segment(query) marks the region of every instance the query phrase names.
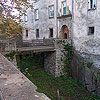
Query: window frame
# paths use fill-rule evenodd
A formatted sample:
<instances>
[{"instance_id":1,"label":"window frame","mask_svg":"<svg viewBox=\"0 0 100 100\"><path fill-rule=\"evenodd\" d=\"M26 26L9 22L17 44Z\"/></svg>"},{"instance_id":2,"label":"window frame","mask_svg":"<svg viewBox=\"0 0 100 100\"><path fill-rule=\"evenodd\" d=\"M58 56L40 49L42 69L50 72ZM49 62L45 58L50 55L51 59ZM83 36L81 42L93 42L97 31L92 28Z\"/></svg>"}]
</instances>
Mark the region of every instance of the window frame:
<instances>
[{"instance_id":1,"label":"window frame","mask_svg":"<svg viewBox=\"0 0 100 100\"><path fill-rule=\"evenodd\" d=\"M90 0L88 0L88 1L88 10L95 10L97 7L97 0L95 1L96 0L92 0L92 1L92 5Z\"/></svg>"},{"instance_id":2,"label":"window frame","mask_svg":"<svg viewBox=\"0 0 100 100\"><path fill-rule=\"evenodd\" d=\"M66 0L65 0L61 2L61 14L62 16L67 15L67 4ZM63 6L64 2L66 5L66 10L66 14L64 14L64 9L65 7Z\"/></svg>"},{"instance_id":3,"label":"window frame","mask_svg":"<svg viewBox=\"0 0 100 100\"><path fill-rule=\"evenodd\" d=\"M35 17L35 21L39 20L39 13L39 9L35 9ZM38 12L36 13L37 10ZM38 18L37 16L38 14Z\"/></svg>"},{"instance_id":4,"label":"window frame","mask_svg":"<svg viewBox=\"0 0 100 100\"><path fill-rule=\"evenodd\" d=\"M50 5L48 8L49 19L54 18L54 5ZM53 11L51 12L53 12L53 16L49 16L51 15L50 12L51 14L50 9L52 7L53 7Z\"/></svg>"},{"instance_id":5,"label":"window frame","mask_svg":"<svg viewBox=\"0 0 100 100\"><path fill-rule=\"evenodd\" d=\"M26 37L28 37L29 33L28 35L29 31L27 29L26 32Z\"/></svg>"},{"instance_id":6,"label":"window frame","mask_svg":"<svg viewBox=\"0 0 100 100\"><path fill-rule=\"evenodd\" d=\"M27 22L28 20L28 16L26 15L24 15L24 22Z\"/></svg>"},{"instance_id":7,"label":"window frame","mask_svg":"<svg viewBox=\"0 0 100 100\"><path fill-rule=\"evenodd\" d=\"M88 26L88 35L94 35L95 31L95 27L94 26L90 26L89 28ZM92 30L92 28L93 28L93 29ZM92 33L92 31L93 31L93 32Z\"/></svg>"},{"instance_id":8,"label":"window frame","mask_svg":"<svg viewBox=\"0 0 100 100\"><path fill-rule=\"evenodd\" d=\"M36 38L39 38L39 29L36 29ZM38 30L38 31L37 32L37 30ZM37 35L37 33L38 33L38 34Z\"/></svg>"},{"instance_id":9,"label":"window frame","mask_svg":"<svg viewBox=\"0 0 100 100\"><path fill-rule=\"evenodd\" d=\"M54 29L53 28L49 28L49 38L53 38L54 33L53 35L54 32ZM51 32L52 29L52 34Z\"/></svg>"}]
</instances>

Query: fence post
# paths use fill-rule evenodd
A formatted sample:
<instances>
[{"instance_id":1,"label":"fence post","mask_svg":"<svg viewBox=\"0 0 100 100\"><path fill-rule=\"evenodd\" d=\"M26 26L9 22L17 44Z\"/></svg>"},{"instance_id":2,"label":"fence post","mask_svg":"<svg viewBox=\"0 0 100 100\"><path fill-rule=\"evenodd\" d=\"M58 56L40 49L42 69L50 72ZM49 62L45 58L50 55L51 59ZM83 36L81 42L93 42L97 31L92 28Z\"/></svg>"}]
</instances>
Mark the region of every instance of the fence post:
<instances>
[{"instance_id":1,"label":"fence post","mask_svg":"<svg viewBox=\"0 0 100 100\"><path fill-rule=\"evenodd\" d=\"M57 90L57 100L60 100L59 90Z\"/></svg>"}]
</instances>

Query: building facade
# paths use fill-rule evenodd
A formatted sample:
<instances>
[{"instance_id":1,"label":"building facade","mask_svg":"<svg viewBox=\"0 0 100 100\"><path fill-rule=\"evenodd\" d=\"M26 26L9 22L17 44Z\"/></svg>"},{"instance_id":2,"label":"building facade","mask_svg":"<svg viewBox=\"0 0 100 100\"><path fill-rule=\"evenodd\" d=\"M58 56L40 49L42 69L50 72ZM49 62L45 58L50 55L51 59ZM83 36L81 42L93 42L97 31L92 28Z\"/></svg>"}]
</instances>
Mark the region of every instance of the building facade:
<instances>
[{"instance_id":1,"label":"building facade","mask_svg":"<svg viewBox=\"0 0 100 100\"><path fill-rule=\"evenodd\" d=\"M38 0L38 1L33 3L34 7L34 11L32 13L31 9L28 9L27 12L27 18L24 19L24 21L28 24L25 26L30 27L30 30L25 30L23 35L23 39L26 40L38 39L49 38L57 38L66 39L71 38L72 40L73 45L78 52L85 53L95 55L100 55L100 31L99 33L100 25L100 16L99 18L100 12L100 6L99 8L100 1L98 0L59 0Z\"/></svg>"},{"instance_id":2,"label":"building facade","mask_svg":"<svg viewBox=\"0 0 100 100\"><path fill-rule=\"evenodd\" d=\"M99 8L100 1L98 0L77 0L77 2L74 1L74 14L73 14L74 16L73 21L74 19L73 24L73 39L74 45L78 51L84 52L97 55L100 55L100 31L99 33L100 23L99 24L100 18L99 16L100 12L100 6Z\"/></svg>"},{"instance_id":3,"label":"building facade","mask_svg":"<svg viewBox=\"0 0 100 100\"><path fill-rule=\"evenodd\" d=\"M72 15L71 17L72 9L72 2L69 0L58 0L58 3L57 0L39 0L36 2L32 2L32 3L34 7L34 11L32 12L33 11L29 8L27 11L27 14L23 17L25 24L26 22L26 27L27 27L31 28L28 30L24 30L23 35L23 39L26 40L38 39L49 38L67 38L71 37L72 29L71 30L72 26Z\"/></svg>"}]
</instances>

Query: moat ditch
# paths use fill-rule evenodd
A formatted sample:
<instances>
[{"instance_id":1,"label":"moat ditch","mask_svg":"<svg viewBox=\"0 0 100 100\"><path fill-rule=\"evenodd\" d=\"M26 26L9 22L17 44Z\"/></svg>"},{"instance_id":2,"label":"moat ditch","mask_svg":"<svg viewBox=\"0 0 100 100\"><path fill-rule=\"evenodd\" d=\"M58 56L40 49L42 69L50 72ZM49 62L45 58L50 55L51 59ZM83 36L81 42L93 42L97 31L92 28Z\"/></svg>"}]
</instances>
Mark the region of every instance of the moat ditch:
<instances>
[{"instance_id":1,"label":"moat ditch","mask_svg":"<svg viewBox=\"0 0 100 100\"><path fill-rule=\"evenodd\" d=\"M100 98L97 96L93 94L87 90L85 88L82 84L74 79L73 79L70 77L63 76L56 78L54 76L50 75L46 72L44 71L43 64L43 59L41 55L41 53L36 53L38 54L25 55L22 60L24 68L24 72L23 72L26 76L27 77L38 87L37 91L43 93L44 93L50 98L52 99L50 100L57 100L57 90L59 90L60 96L60 100L100 100ZM19 69L21 68L19 67L20 65L18 57L17 59L17 64Z\"/></svg>"}]
</instances>

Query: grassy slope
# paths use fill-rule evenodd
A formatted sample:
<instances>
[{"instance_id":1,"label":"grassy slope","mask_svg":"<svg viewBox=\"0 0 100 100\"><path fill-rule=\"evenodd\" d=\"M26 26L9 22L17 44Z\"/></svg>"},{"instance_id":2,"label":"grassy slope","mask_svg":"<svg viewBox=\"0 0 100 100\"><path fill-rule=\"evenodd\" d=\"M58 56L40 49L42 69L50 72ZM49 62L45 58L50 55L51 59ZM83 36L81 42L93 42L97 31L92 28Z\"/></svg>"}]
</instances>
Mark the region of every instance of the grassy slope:
<instances>
[{"instance_id":1,"label":"grassy slope","mask_svg":"<svg viewBox=\"0 0 100 100\"><path fill-rule=\"evenodd\" d=\"M43 68L39 68L41 67L41 63L39 57L40 56L35 56L35 58L33 61L32 57L27 57L29 56L25 57L24 56L23 63L24 61L23 65L27 67L28 69L26 73L26 76L38 87L37 91L44 93L53 100L57 100L57 91L59 88L61 98L63 98L60 100L100 100L100 98L97 96L92 94L85 89L83 85L80 84L80 83L73 79L69 78L63 76L58 78L53 77L53 76L46 73ZM35 66L36 66L37 64L37 67L32 67Z\"/></svg>"}]
</instances>

